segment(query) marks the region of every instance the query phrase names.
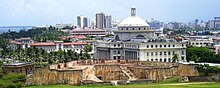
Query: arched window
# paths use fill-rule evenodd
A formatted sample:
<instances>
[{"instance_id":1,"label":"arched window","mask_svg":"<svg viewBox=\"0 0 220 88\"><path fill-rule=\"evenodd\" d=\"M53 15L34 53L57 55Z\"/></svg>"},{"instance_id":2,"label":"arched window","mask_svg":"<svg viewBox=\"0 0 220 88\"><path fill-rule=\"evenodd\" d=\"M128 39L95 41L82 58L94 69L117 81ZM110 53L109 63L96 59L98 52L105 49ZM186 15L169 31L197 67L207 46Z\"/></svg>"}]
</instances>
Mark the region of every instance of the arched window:
<instances>
[{"instance_id":1,"label":"arched window","mask_svg":"<svg viewBox=\"0 0 220 88\"><path fill-rule=\"evenodd\" d=\"M168 62L171 62L171 58L168 58Z\"/></svg>"},{"instance_id":2,"label":"arched window","mask_svg":"<svg viewBox=\"0 0 220 88\"><path fill-rule=\"evenodd\" d=\"M167 62L167 60L168 59L164 58L164 62Z\"/></svg>"}]
</instances>

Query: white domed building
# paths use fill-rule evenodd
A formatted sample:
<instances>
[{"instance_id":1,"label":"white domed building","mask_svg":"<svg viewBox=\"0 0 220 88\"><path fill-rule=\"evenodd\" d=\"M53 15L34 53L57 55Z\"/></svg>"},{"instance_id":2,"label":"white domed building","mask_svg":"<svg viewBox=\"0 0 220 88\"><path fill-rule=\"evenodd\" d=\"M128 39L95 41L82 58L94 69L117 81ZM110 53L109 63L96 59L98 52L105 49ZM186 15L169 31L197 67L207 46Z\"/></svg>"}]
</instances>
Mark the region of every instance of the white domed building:
<instances>
[{"instance_id":1,"label":"white domed building","mask_svg":"<svg viewBox=\"0 0 220 88\"><path fill-rule=\"evenodd\" d=\"M183 62L186 61L186 43L182 42L178 42L171 40L164 39L160 38L156 38L155 33L155 31L149 28L149 26L145 20L137 16L136 15L136 8L132 6L131 11L131 16L123 20L118 26L118 30L114 31L114 39L110 40L106 40L97 41L95 45L95 52L94 59L100 60L101 59L123 60L135 60L146 61L165 62L173 62L174 60ZM173 59L173 57L176 53L178 55L178 59Z\"/></svg>"},{"instance_id":2,"label":"white domed building","mask_svg":"<svg viewBox=\"0 0 220 88\"><path fill-rule=\"evenodd\" d=\"M154 38L154 30L149 29L149 26L145 20L137 16L136 15L136 8L133 6L132 5L131 12L131 16L123 20L118 26L118 30L116 31L114 31L114 36L116 40L129 40L135 38L140 37L148 39Z\"/></svg>"}]
</instances>

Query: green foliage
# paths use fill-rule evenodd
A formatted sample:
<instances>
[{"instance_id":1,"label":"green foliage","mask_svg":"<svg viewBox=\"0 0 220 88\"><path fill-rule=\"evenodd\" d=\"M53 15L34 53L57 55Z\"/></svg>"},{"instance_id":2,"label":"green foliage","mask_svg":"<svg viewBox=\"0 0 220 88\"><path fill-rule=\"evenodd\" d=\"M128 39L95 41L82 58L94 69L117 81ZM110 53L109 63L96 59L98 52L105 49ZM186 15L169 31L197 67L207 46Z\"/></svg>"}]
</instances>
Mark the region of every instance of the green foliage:
<instances>
[{"instance_id":1,"label":"green foliage","mask_svg":"<svg viewBox=\"0 0 220 88\"><path fill-rule=\"evenodd\" d=\"M23 83L25 79L25 75L23 74L17 74L11 73L9 74L8 74L4 76L3 77L0 81L0 87L5 88L21 88L22 86L22 81Z\"/></svg>"},{"instance_id":2,"label":"green foliage","mask_svg":"<svg viewBox=\"0 0 220 88\"><path fill-rule=\"evenodd\" d=\"M115 36L112 34L107 34L106 37Z\"/></svg>"},{"instance_id":3,"label":"green foliage","mask_svg":"<svg viewBox=\"0 0 220 88\"><path fill-rule=\"evenodd\" d=\"M220 70L219 68L214 66L210 66L207 64L203 65L197 65L196 68L198 71L200 76L208 76L218 73Z\"/></svg>"},{"instance_id":4,"label":"green foliage","mask_svg":"<svg viewBox=\"0 0 220 88\"><path fill-rule=\"evenodd\" d=\"M178 83L180 78L181 77L171 77L166 79L165 79L159 83L162 83L160 84L169 83Z\"/></svg>"},{"instance_id":5,"label":"green foliage","mask_svg":"<svg viewBox=\"0 0 220 88\"><path fill-rule=\"evenodd\" d=\"M62 31L61 31L54 27L50 26L47 30L47 28L40 28L34 29L24 30L26 29L21 30L18 32L13 31L9 31L5 33L2 33L0 36L0 45L6 43L1 41L6 41L1 39L1 38L8 39L15 39L23 37L29 37L36 41L40 42L44 42L50 40L60 40L60 38L58 37L63 36L67 36L68 34ZM1 45L0 47L1 49Z\"/></svg>"},{"instance_id":6,"label":"green foliage","mask_svg":"<svg viewBox=\"0 0 220 88\"><path fill-rule=\"evenodd\" d=\"M8 39L4 38L1 36L0 37L0 50L1 48L4 49L6 48L8 43Z\"/></svg>"},{"instance_id":7,"label":"green foliage","mask_svg":"<svg viewBox=\"0 0 220 88\"><path fill-rule=\"evenodd\" d=\"M7 53L5 53L5 57L6 56L10 57L9 56L15 60L23 62L30 62L35 63L33 64L37 67L44 67L48 65L49 64L65 63L73 60L84 59L90 59L90 54L81 52L80 54L77 53L71 50L63 51L51 52L49 53L42 49L39 49L35 47L31 47L29 48L23 49L19 49L19 48L14 51L11 51Z\"/></svg>"},{"instance_id":8,"label":"green foliage","mask_svg":"<svg viewBox=\"0 0 220 88\"><path fill-rule=\"evenodd\" d=\"M92 40L94 37L95 36L85 35L86 37L85 41L86 40Z\"/></svg>"},{"instance_id":9,"label":"green foliage","mask_svg":"<svg viewBox=\"0 0 220 88\"><path fill-rule=\"evenodd\" d=\"M84 47L84 51L87 52L91 52L93 48L92 45L85 45Z\"/></svg>"},{"instance_id":10,"label":"green foliage","mask_svg":"<svg viewBox=\"0 0 220 88\"><path fill-rule=\"evenodd\" d=\"M2 67L3 63L0 59L0 67Z\"/></svg>"},{"instance_id":11,"label":"green foliage","mask_svg":"<svg viewBox=\"0 0 220 88\"><path fill-rule=\"evenodd\" d=\"M219 82L215 82L217 83L213 82L208 83L206 82L207 83L203 82L205 83L197 82L193 82L191 85L190 81L188 84L176 83L172 83L174 85L170 85L171 83L166 83L166 85L164 84L153 83L139 84L122 85L113 86L111 85L92 85L78 86L64 85L58 84L60 85L48 85L34 86L30 86L26 88L219 88L220 84Z\"/></svg>"},{"instance_id":12,"label":"green foliage","mask_svg":"<svg viewBox=\"0 0 220 88\"><path fill-rule=\"evenodd\" d=\"M175 55L172 57L172 62L177 62L179 60L179 56L177 54L173 54Z\"/></svg>"},{"instance_id":13,"label":"green foliage","mask_svg":"<svg viewBox=\"0 0 220 88\"><path fill-rule=\"evenodd\" d=\"M203 47L188 47L187 49L187 53L186 56L187 54L187 59L188 61L203 62L220 63L220 55L214 55L216 54L207 48Z\"/></svg>"}]
</instances>

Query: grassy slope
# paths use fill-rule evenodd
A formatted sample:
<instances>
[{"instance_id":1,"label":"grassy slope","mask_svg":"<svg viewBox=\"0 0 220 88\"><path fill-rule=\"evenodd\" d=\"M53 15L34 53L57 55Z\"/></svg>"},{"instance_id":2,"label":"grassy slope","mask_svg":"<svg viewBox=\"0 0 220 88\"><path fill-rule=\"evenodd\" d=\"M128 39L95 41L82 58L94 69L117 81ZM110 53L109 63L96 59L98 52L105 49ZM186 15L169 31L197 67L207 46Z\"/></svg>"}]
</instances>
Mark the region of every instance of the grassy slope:
<instances>
[{"instance_id":1,"label":"grassy slope","mask_svg":"<svg viewBox=\"0 0 220 88\"><path fill-rule=\"evenodd\" d=\"M98 85L82 86L77 86L61 85L51 85L35 86L31 86L26 88L220 88L220 83L210 83L208 84L198 84L184 85L180 85L170 86L166 85L154 84L140 84L128 85L112 86L102 85Z\"/></svg>"},{"instance_id":2,"label":"grassy slope","mask_svg":"<svg viewBox=\"0 0 220 88\"><path fill-rule=\"evenodd\" d=\"M197 84L181 85L160 85L163 84L173 84L178 83L179 78L177 77L173 77L159 83L143 84L139 84L123 85L114 86L106 85L92 85L82 86L78 86L62 85L50 85L36 86L32 86L26 88L220 88L220 83L213 83L201 84Z\"/></svg>"}]
</instances>

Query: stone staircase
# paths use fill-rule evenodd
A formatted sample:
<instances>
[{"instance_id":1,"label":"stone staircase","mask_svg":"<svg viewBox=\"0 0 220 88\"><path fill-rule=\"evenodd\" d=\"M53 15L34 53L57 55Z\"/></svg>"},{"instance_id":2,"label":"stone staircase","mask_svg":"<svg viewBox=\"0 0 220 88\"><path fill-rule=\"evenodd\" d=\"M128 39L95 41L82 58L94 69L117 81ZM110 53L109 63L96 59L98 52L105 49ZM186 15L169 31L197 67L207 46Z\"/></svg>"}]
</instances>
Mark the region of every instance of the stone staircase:
<instances>
[{"instance_id":1,"label":"stone staircase","mask_svg":"<svg viewBox=\"0 0 220 88\"><path fill-rule=\"evenodd\" d=\"M98 79L95 75L94 66L87 66L87 69L86 70L90 72L86 74L88 76L82 80L91 80L95 82L104 82L102 80Z\"/></svg>"},{"instance_id":2,"label":"stone staircase","mask_svg":"<svg viewBox=\"0 0 220 88\"><path fill-rule=\"evenodd\" d=\"M125 66L120 66L121 69L123 73L124 73L130 78L127 80L137 80L137 77Z\"/></svg>"}]
</instances>

